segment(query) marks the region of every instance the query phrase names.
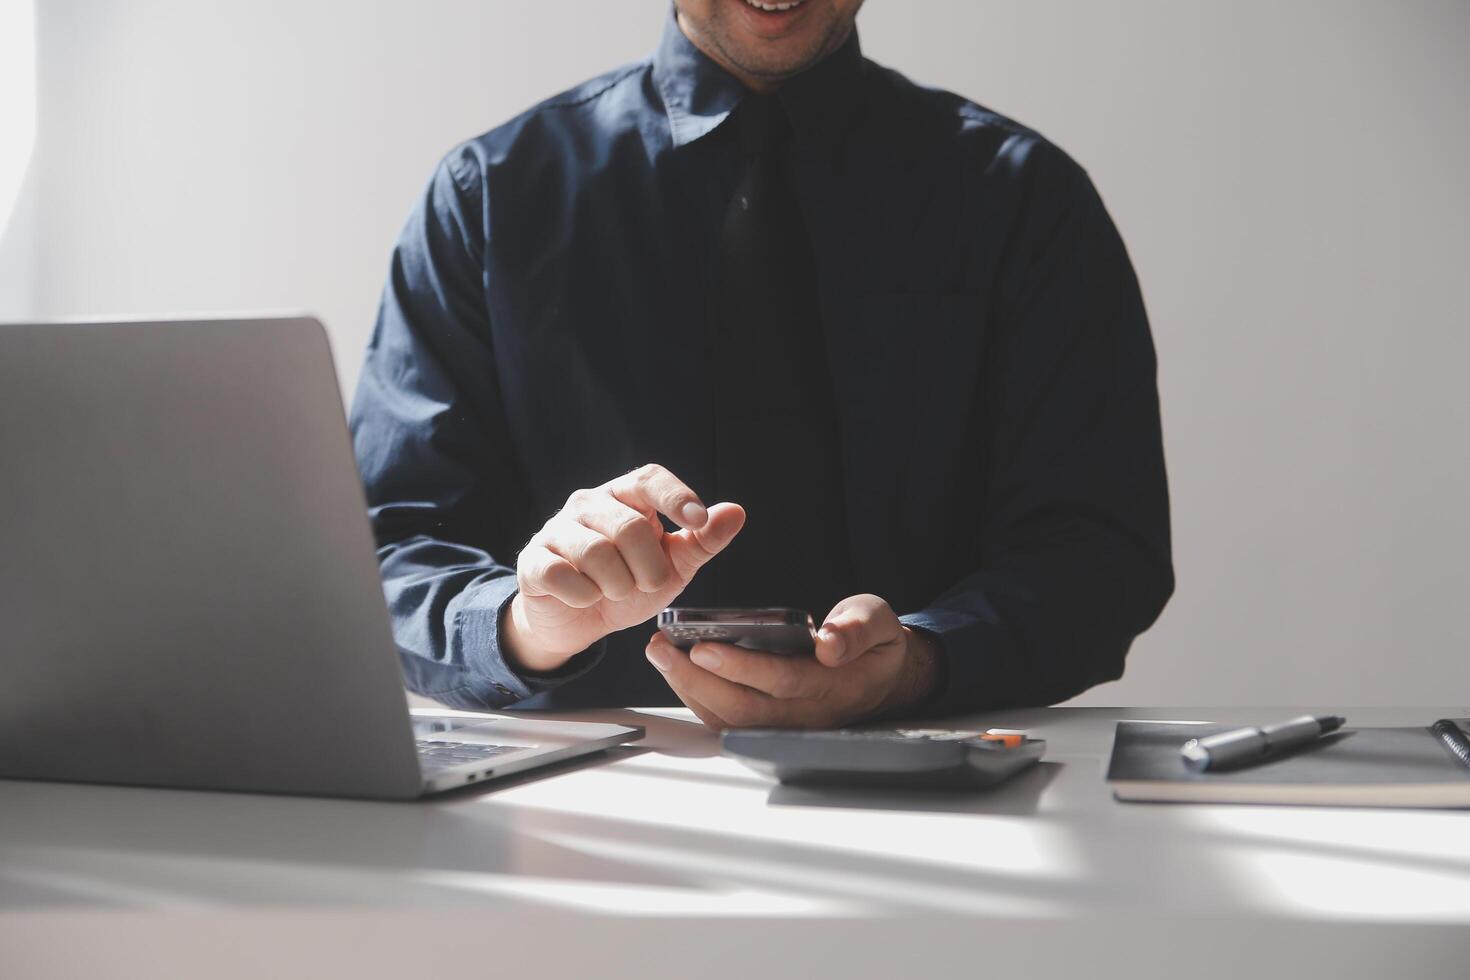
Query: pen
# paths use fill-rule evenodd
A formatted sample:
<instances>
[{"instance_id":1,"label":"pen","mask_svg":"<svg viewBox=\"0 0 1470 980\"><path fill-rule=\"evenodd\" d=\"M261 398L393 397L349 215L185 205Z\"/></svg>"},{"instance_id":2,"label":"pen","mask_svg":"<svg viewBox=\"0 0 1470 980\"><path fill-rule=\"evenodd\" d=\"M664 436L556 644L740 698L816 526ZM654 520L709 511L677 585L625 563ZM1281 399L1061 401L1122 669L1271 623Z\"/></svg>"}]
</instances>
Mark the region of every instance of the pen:
<instances>
[{"instance_id":1,"label":"pen","mask_svg":"<svg viewBox=\"0 0 1470 980\"><path fill-rule=\"evenodd\" d=\"M1318 716L1305 715L1288 721L1264 727L1249 726L1198 739L1190 739L1181 748L1180 753L1186 766L1197 772L1230 768L1265 760L1306 744L1341 727L1346 719L1340 716Z\"/></svg>"}]
</instances>

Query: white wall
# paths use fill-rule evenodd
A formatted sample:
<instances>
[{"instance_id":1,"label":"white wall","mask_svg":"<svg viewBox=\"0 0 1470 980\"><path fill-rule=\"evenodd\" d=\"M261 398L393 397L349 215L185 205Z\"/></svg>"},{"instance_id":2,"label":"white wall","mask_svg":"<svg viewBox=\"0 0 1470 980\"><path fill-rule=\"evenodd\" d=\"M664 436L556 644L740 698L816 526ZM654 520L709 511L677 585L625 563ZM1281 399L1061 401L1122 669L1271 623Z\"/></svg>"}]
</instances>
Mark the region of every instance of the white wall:
<instances>
[{"instance_id":1,"label":"white wall","mask_svg":"<svg viewBox=\"0 0 1470 980\"><path fill-rule=\"evenodd\" d=\"M30 170L23 176L0 234L0 322L11 321L19 322L33 319L38 313L35 292L38 277L35 250L37 231L37 195L35 191L37 180L34 170Z\"/></svg>"},{"instance_id":2,"label":"white wall","mask_svg":"<svg viewBox=\"0 0 1470 980\"><path fill-rule=\"evenodd\" d=\"M35 192L30 179L36 132L36 82L34 0L0 0L0 320L22 320L34 314L34 294Z\"/></svg>"},{"instance_id":3,"label":"white wall","mask_svg":"<svg viewBox=\"0 0 1470 980\"><path fill-rule=\"evenodd\" d=\"M1461 2L1062 0L1045 4L970 0L872 0L860 21L866 52L920 80L952 88L1042 130L1090 168L1132 249L1155 325L1174 504L1179 592L1158 626L1136 645L1126 680L1085 695L1083 703L1470 704L1470 627L1463 612L1470 538L1469 400L1458 386L1467 359L1465 270L1470 269L1470 198L1464 175L1470 152L1470 6ZM666 9L662 0L354 2L263 0L232 4L158 0L45 0L38 12L41 95L35 300L46 315L305 306L328 320L345 386L353 383L392 240L435 160L448 148L560 88L652 50Z\"/></svg>"}]
</instances>

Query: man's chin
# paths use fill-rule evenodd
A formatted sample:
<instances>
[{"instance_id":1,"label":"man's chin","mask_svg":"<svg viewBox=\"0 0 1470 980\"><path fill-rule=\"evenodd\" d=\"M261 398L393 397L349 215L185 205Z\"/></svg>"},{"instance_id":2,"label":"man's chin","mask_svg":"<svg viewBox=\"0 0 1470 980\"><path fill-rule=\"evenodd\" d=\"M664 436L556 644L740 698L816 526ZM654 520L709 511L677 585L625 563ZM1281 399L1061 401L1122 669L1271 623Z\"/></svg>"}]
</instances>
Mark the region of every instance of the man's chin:
<instances>
[{"instance_id":1,"label":"man's chin","mask_svg":"<svg viewBox=\"0 0 1470 980\"><path fill-rule=\"evenodd\" d=\"M821 0L808 0L788 11L769 14L755 8L744 0L724 0L733 15L723 18L722 44L728 56L750 74L772 80L779 80L801 72L820 60L832 29L830 8Z\"/></svg>"},{"instance_id":2,"label":"man's chin","mask_svg":"<svg viewBox=\"0 0 1470 980\"><path fill-rule=\"evenodd\" d=\"M819 62L826 53L823 49L823 38L800 37L773 41L742 38L726 38L725 53L743 72L757 78L778 82L802 72Z\"/></svg>"}]
</instances>

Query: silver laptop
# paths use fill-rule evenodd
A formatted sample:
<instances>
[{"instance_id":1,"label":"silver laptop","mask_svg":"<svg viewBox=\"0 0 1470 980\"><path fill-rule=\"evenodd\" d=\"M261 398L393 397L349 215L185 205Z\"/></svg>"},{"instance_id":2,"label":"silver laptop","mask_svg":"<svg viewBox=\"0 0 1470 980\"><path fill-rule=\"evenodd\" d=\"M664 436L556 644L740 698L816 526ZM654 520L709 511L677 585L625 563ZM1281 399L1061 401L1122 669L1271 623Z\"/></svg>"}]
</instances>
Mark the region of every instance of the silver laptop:
<instances>
[{"instance_id":1,"label":"silver laptop","mask_svg":"<svg viewBox=\"0 0 1470 980\"><path fill-rule=\"evenodd\" d=\"M444 713L410 717L365 509L325 331L314 318L0 324L0 777L377 798L406 799L599 751L643 735L637 727Z\"/></svg>"}]
</instances>

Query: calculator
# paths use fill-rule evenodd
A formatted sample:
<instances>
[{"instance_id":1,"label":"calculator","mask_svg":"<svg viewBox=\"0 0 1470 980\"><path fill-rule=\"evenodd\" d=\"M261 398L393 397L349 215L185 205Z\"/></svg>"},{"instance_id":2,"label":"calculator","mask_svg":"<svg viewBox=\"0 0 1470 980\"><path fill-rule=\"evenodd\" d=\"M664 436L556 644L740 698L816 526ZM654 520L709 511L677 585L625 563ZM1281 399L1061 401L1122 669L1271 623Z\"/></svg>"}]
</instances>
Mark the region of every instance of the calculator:
<instances>
[{"instance_id":1,"label":"calculator","mask_svg":"<svg viewBox=\"0 0 1470 980\"><path fill-rule=\"evenodd\" d=\"M722 751L760 773L792 785L886 786L937 789L979 789L1000 783L1039 761L1045 753L1046 740L1029 737L1024 731L1002 730L911 729L841 730L818 731L777 729L728 730L722 737Z\"/></svg>"}]
</instances>

